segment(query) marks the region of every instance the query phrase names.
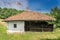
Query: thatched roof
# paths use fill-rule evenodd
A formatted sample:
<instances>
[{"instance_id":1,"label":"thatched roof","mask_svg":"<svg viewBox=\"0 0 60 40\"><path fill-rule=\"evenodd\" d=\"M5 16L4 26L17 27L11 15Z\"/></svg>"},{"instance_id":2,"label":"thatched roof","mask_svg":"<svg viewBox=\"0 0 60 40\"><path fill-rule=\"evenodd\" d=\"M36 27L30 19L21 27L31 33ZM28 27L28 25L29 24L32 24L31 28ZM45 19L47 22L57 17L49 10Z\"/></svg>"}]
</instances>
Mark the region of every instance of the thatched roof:
<instances>
[{"instance_id":1,"label":"thatched roof","mask_svg":"<svg viewBox=\"0 0 60 40\"><path fill-rule=\"evenodd\" d=\"M47 15L41 13L33 12L26 11L20 14L9 17L3 21L20 21L21 20L26 21L39 20L39 21L46 20L53 20L53 18Z\"/></svg>"}]
</instances>

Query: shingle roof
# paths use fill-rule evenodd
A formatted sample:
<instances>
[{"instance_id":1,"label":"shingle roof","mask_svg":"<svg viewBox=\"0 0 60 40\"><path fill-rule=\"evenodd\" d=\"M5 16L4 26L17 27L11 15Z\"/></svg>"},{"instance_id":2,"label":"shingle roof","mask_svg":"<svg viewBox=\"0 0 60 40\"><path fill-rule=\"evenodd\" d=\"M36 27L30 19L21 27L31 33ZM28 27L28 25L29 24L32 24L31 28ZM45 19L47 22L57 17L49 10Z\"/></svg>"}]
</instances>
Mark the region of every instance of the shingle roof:
<instances>
[{"instance_id":1,"label":"shingle roof","mask_svg":"<svg viewBox=\"0 0 60 40\"><path fill-rule=\"evenodd\" d=\"M44 20L53 20L53 18L47 15L35 12L32 12L26 11L20 14L9 17L4 20L5 21L16 21L20 20L18 21L22 20L26 21L31 20L41 20L39 21Z\"/></svg>"}]
</instances>

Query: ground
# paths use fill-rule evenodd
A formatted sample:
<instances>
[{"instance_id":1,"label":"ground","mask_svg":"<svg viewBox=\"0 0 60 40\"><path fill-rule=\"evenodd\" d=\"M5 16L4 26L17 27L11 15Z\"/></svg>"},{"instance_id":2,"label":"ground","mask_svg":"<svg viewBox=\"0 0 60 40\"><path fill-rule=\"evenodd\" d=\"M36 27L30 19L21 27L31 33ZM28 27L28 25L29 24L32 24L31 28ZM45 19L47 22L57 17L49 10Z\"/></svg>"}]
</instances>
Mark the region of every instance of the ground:
<instances>
[{"instance_id":1,"label":"ground","mask_svg":"<svg viewBox=\"0 0 60 40\"><path fill-rule=\"evenodd\" d=\"M55 31L52 32L26 32L21 34L21 33L8 34L7 34L6 30L7 30L6 26L3 22L1 25L0 23L0 40L60 40L60 29L58 28L53 30ZM2 26L2 24L3 24L3 25Z\"/></svg>"}]
</instances>

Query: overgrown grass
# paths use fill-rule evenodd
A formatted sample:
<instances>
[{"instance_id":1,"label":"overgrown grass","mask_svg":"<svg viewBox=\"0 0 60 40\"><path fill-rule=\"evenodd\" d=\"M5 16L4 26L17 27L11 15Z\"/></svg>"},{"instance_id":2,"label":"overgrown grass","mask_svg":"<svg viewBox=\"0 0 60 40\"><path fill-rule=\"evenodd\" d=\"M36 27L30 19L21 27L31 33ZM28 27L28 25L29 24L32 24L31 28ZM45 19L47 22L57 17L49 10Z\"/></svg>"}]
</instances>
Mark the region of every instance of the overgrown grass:
<instances>
[{"instance_id":1,"label":"overgrown grass","mask_svg":"<svg viewBox=\"0 0 60 40\"><path fill-rule=\"evenodd\" d=\"M20 33L8 34L7 35L6 28L7 27L0 25L0 40L60 40L60 29L56 29L55 31L51 32L31 32L21 33L23 34Z\"/></svg>"}]
</instances>

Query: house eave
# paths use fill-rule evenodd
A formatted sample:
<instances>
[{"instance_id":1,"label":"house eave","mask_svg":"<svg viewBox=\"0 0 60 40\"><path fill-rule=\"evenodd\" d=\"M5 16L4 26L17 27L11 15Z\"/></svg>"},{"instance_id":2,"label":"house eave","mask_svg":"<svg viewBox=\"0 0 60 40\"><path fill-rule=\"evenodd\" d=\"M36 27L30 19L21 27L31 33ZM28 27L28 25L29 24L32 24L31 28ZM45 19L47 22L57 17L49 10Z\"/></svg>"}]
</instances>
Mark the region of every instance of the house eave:
<instances>
[{"instance_id":1,"label":"house eave","mask_svg":"<svg viewBox=\"0 0 60 40\"><path fill-rule=\"evenodd\" d=\"M53 20L4 20L4 22L9 22L12 21L10 22L15 21L55 21Z\"/></svg>"}]
</instances>

